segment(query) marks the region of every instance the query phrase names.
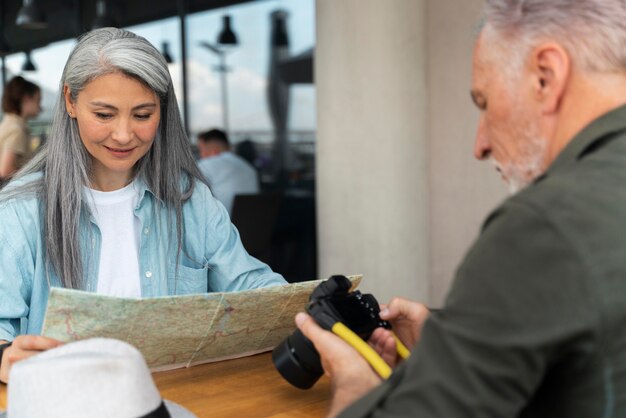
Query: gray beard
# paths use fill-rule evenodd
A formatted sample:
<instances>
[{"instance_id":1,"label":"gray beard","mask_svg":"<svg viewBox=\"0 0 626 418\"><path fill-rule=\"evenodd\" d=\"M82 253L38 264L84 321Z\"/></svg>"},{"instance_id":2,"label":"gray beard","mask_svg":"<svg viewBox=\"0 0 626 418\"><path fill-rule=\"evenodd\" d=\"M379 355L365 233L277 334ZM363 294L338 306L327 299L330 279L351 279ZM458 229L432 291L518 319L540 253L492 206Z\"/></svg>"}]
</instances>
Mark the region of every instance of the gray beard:
<instances>
[{"instance_id":1,"label":"gray beard","mask_svg":"<svg viewBox=\"0 0 626 418\"><path fill-rule=\"evenodd\" d=\"M492 158L492 162L503 175L508 186L510 195L514 195L525 188L544 172L544 166L545 156L547 149L547 141L535 135L530 134L529 130L519 137L521 141L525 141L525 145L522 150L524 156L517 163L504 167Z\"/></svg>"}]
</instances>

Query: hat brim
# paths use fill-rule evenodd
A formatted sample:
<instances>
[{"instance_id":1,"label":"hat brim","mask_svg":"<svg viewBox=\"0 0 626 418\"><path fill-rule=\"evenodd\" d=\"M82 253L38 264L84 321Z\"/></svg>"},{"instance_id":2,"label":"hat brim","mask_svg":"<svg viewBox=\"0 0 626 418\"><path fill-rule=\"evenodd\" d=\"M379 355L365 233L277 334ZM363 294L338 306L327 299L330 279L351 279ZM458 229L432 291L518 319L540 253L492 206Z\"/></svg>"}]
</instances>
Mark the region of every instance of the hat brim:
<instances>
[{"instance_id":1,"label":"hat brim","mask_svg":"<svg viewBox=\"0 0 626 418\"><path fill-rule=\"evenodd\" d=\"M163 400L165 405L172 418L197 418L196 415L191 412L185 408L173 402L167 400ZM0 411L0 418L7 418L7 411Z\"/></svg>"},{"instance_id":2,"label":"hat brim","mask_svg":"<svg viewBox=\"0 0 626 418\"><path fill-rule=\"evenodd\" d=\"M166 407L172 418L197 418L195 414L180 405L170 401L164 399L163 401ZM0 418L6 418L5 416L0 414Z\"/></svg>"}]
</instances>

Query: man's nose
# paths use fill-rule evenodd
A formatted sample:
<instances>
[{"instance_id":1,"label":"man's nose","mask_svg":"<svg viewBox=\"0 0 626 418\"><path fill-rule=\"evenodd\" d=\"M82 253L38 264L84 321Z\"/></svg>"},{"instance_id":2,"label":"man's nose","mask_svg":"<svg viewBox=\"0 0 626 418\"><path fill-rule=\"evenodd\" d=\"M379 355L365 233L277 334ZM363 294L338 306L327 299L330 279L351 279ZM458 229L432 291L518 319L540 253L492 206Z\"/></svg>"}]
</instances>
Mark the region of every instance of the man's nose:
<instances>
[{"instance_id":1,"label":"man's nose","mask_svg":"<svg viewBox=\"0 0 626 418\"><path fill-rule=\"evenodd\" d=\"M481 160L487 159L491 153L491 145L485 132L484 121L482 117L481 117L477 131L474 147L474 155L476 159Z\"/></svg>"}]
</instances>

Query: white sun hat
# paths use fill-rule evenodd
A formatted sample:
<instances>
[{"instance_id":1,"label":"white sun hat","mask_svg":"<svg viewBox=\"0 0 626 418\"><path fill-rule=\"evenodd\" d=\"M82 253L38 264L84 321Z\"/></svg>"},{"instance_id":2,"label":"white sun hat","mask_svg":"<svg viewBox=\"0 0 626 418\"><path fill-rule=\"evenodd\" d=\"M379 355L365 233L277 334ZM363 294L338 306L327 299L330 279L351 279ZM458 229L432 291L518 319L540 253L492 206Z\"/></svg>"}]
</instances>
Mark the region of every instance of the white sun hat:
<instances>
[{"instance_id":1,"label":"white sun hat","mask_svg":"<svg viewBox=\"0 0 626 418\"><path fill-rule=\"evenodd\" d=\"M153 381L146 363L140 352L130 344L115 339L95 338L63 345L14 364L10 372L8 390L8 409L4 414L0 413L0 418L145 418L197 418L190 411L174 403L162 399Z\"/></svg>"}]
</instances>

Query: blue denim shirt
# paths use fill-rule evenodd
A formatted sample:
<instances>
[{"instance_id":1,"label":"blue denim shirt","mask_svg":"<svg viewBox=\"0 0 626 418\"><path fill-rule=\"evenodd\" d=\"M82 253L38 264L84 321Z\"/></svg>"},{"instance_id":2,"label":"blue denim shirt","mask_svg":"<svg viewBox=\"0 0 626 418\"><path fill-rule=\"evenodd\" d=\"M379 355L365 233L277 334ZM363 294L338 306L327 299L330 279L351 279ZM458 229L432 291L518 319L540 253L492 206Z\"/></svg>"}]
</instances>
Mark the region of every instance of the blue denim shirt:
<instances>
[{"instance_id":1,"label":"blue denim shirt","mask_svg":"<svg viewBox=\"0 0 626 418\"><path fill-rule=\"evenodd\" d=\"M210 292L228 292L283 284L287 283L279 274L273 273L267 265L250 256L242 246L238 232L231 222L226 210L212 195L204 184L197 182L192 197L183 204L183 231L182 250L177 264L177 239L175 231L175 217L161 205L143 182L138 181L140 192L139 202L134 211L141 223L139 254L140 279L142 297L150 297ZM39 199L25 196L0 204L0 340L13 340L17 334L40 334L46 308L50 286L61 286L60 279L50 272L48 281L44 256L45 245ZM84 290L96 292L101 239L98 227L93 218L79 227L85 279Z\"/></svg>"}]
</instances>

